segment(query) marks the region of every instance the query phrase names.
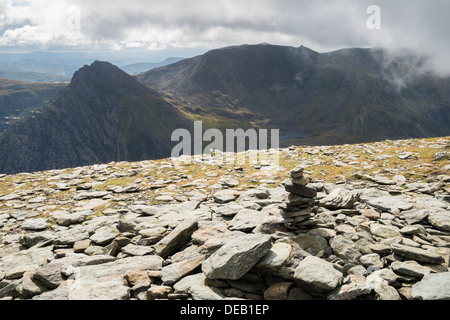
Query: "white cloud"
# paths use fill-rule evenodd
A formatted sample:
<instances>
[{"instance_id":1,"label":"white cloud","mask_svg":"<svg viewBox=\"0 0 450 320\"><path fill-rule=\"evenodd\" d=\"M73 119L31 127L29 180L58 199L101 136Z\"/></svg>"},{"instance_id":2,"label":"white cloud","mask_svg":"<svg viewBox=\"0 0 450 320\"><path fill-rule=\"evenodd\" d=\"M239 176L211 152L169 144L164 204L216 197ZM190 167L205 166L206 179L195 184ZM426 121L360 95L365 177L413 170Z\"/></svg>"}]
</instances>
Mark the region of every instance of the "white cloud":
<instances>
[{"instance_id":1,"label":"white cloud","mask_svg":"<svg viewBox=\"0 0 450 320\"><path fill-rule=\"evenodd\" d=\"M0 46L34 46L38 48L85 47L105 47L113 49L144 48L151 50L163 50L167 48L187 48L198 47L211 48L248 43L270 43L296 46L305 45L319 51L326 51L347 47L409 47L440 56L443 63L447 60L446 55L449 50L448 31L450 27L450 21L447 16L450 9L450 2L446 0L434 0L398 1L380 0L374 1L381 7L382 30L369 30L366 25L368 6L375 4L373 0L218 0L165 0L129 0L125 1L97 0L32 0L26 1L0 0Z\"/></svg>"},{"instance_id":2,"label":"white cloud","mask_svg":"<svg viewBox=\"0 0 450 320\"><path fill-rule=\"evenodd\" d=\"M0 0L0 7L4 13L3 17L0 21L0 31L4 32L0 35L0 46L35 46L44 48L54 46L74 46L89 42L87 38L76 25L76 19L74 16L73 5L71 1L61 0L56 1L46 0L14 1L15 0Z\"/></svg>"}]
</instances>

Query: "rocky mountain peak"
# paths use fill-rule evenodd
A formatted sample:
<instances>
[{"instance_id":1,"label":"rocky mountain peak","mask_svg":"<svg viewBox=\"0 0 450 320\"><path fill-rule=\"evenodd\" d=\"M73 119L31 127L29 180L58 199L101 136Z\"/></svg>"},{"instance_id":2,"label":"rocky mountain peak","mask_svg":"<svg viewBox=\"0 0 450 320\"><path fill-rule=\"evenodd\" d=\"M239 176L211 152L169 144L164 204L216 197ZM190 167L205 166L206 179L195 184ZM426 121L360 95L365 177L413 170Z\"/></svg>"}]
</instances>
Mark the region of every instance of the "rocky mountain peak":
<instances>
[{"instance_id":1,"label":"rocky mountain peak","mask_svg":"<svg viewBox=\"0 0 450 320\"><path fill-rule=\"evenodd\" d=\"M7 154L0 161L0 172L11 173L37 171L49 169L73 167L95 163L106 163L119 160L135 160L166 157L170 154L170 133L176 128L185 127L185 120L171 105L160 98L154 91L123 71L109 63L97 61L89 66L85 66L75 73L70 85L62 91L36 116L27 118L10 129L0 137L0 150L8 150ZM161 126L160 123L170 123L166 126Z\"/></svg>"},{"instance_id":2,"label":"rocky mountain peak","mask_svg":"<svg viewBox=\"0 0 450 320\"><path fill-rule=\"evenodd\" d=\"M76 90L89 90L93 87L112 93L118 93L141 94L145 91L149 91L146 87L134 78L119 68L108 62L100 61L96 61L90 65L86 65L76 72L73 77L69 88Z\"/></svg>"}]
</instances>

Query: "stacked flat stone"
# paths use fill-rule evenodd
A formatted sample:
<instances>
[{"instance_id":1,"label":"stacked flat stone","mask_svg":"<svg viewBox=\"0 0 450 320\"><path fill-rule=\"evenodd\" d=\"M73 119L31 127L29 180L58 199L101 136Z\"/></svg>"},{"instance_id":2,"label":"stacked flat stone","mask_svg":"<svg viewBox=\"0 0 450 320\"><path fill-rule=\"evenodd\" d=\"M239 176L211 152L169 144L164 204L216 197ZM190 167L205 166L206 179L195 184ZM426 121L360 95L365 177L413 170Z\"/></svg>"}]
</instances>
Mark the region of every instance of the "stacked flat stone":
<instances>
[{"instance_id":1,"label":"stacked flat stone","mask_svg":"<svg viewBox=\"0 0 450 320\"><path fill-rule=\"evenodd\" d=\"M290 179L284 182L285 190L289 193L284 204L280 207L283 211L283 217L287 223L294 224L308 220L311 216L312 206L315 202L314 198L318 195L316 189L307 186L309 178L304 173L304 168L300 166L293 169L290 173Z\"/></svg>"}]
</instances>

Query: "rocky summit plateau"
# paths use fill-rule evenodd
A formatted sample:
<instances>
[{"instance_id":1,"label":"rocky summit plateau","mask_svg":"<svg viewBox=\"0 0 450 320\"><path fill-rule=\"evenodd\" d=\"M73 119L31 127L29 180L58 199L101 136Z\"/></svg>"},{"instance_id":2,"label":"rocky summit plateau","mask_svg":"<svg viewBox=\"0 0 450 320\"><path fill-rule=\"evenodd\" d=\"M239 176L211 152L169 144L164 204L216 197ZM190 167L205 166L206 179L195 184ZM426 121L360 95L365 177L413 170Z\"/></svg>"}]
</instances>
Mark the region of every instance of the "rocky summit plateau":
<instances>
[{"instance_id":1,"label":"rocky summit plateau","mask_svg":"<svg viewBox=\"0 0 450 320\"><path fill-rule=\"evenodd\" d=\"M450 137L427 139L387 141L373 143L333 146L291 147L270 151L280 156L277 165L262 162L238 164L232 156L223 161L210 155L194 156L189 163L178 159L131 162L117 162L68 169L0 176L0 298L4 300L162 300L224 300L450 300Z\"/></svg>"}]
</instances>

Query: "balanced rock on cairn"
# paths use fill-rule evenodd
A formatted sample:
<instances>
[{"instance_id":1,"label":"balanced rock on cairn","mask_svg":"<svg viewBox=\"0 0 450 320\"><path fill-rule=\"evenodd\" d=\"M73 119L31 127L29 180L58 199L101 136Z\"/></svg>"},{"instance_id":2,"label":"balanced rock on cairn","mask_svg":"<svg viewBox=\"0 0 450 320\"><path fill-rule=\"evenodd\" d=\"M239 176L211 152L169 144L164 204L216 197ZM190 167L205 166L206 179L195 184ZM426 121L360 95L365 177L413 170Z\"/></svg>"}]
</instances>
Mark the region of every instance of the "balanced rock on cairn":
<instances>
[{"instance_id":1,"label":"balanced rock on cairn","mask_svg":"<svg viewBox=\"0 0 450 320\"><path fill-rule=\"evenodd\" d=\"M293 169L290 173L290 179L284 182L285 190L289 193L284 204L279 207L283 210L282 216L287 224L292 225L308 220L311 216L312 206L315 202L315 198L317 195L317 191L313 188L308 187L309 179L304 173L304 168L300 166Z\"/></svg>"}]
</instances>

